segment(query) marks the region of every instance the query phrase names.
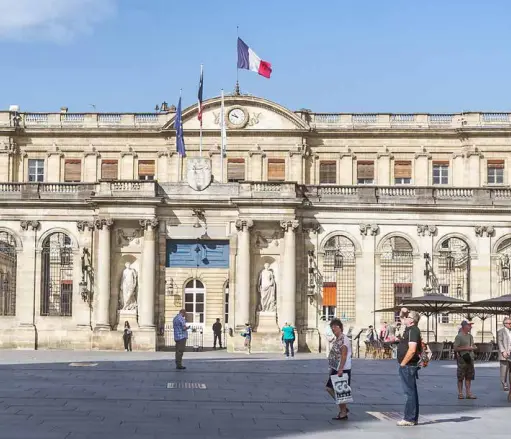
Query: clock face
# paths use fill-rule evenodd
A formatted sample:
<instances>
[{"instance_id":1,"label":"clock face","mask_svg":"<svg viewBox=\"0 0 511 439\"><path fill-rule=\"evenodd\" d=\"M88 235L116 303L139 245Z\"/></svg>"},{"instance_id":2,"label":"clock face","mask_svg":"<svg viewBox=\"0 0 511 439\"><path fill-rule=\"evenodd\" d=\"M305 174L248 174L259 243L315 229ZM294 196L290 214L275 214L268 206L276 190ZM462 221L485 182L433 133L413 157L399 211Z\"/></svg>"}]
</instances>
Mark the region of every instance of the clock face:
<instances>
[{"instance_id":1,"label":"clock face","mask_svg":"<svg viewBox=\"0 0 511 439\"><path fill-rule=\"evenodd\" d=\"M242 126L245 124L246 120L246 115L244 111L240 108L233 108L228 114L228 119L230 123L234 126Z\"/></svg>"}]
</instances>

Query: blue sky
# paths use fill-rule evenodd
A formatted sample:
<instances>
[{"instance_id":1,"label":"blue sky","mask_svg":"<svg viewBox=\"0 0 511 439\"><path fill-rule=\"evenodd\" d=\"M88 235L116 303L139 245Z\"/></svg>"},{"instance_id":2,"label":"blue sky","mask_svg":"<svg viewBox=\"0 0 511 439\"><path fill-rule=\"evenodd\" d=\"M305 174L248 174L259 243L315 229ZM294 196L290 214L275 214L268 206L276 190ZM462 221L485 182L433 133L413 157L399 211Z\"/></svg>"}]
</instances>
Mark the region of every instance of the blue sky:
<instances>
[{"instance_id":1,"label":"blue sky","mask_svg":"<svg viewBox=\"0 0 511 439\"><path fill-rule=\"evenodd\" d=\"M163 100L176 104L181 87L185 106L195 103L200 64L204 64L205 97L218 96L221 88L231 92L236 80L236 25L240 25L240 35L259 56L273 64L273 74L270 81L246 70L238 72L242 91L275 101L293 110L307 108L319 112L404 112L511 111L510 75L511 65L511 2L507 0L431 0L420 2L396 0L326 0L314 2L302 0L216 1L206 0L29 0L0 0L0 109L7 109L10 104L19 104L23 111L57 111L63 105L73 111L91 111L91 103L100 111L150 111Z\"/></svg>"}]
</instances>

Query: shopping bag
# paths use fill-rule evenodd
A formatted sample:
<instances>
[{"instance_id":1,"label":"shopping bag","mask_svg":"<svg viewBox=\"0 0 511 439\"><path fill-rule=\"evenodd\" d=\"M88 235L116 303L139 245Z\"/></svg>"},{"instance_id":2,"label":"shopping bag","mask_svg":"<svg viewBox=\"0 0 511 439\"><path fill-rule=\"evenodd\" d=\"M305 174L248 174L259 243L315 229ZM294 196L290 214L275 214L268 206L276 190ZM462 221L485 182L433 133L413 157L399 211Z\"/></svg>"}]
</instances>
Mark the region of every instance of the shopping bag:
<instances>
[{"instance_id":1,"label":"shopping bag","mask_svg":"<svg viewBox=\"0 0 511 439\"><path fill-rule=\"evenodd\" d=\"M341 404L352 403L353 401L352 392L351 388L348 384L348 377L345 373L341 378L337 375L332 375L331 380L334 392L335 398L335 404Z\"/></svg>"}]
</instances>

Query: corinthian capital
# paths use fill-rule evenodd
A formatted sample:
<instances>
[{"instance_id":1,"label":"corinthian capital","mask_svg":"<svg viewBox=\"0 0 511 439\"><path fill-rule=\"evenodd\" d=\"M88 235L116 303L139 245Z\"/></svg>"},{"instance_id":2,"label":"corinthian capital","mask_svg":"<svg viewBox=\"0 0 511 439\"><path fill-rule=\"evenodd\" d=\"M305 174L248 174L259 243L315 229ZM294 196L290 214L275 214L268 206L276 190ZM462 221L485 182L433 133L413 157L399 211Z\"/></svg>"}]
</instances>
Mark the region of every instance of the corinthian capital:
<instances>
[{"instance_id":1,"label":"corinthian capital","mask_svg":"<svg viewBox=\"0 0 511 439\"><path fill-rule=\"evenodd\" d=\"M253 220L251 219L237 219L235 225L236 229L239 231L247 231L251 228L253 227Z\"/></svg>"},{"instance_id":2,"label":"corinthian capital","mask_svg":"<svg viewBox=\"0 0 511 439\"><path fill-rule=\"evenodd\" d=\"M21 221L20 222L20 226L22 230L26 231L30 230L34 231L39 229L40 225L40 222L36 220L23 220Z\"/></svg>"},{"instance_id":3,"label":"corinthian capital","mask_svg":"<svg viewBox=\"0 0 511 439\"><path fill-rule=\"evenodd\" d=\"M417 225L417 231L418 235L422 237L427 236L434 236L438 228L434 225Z\"/></svg>"},{"instance_id":4,"label":"corinthian capital","mask_svg":"<svg viewBox=\"0 0 511 439\"><path fill-rule=\"evenodd\" d=\"M96 219L94 222L95 227L99 230L100 230L104 229L102 228L109 229L113 226L114 222L113 220L108 218L108 219L102 218L104 219Z\"/></svg>"},{"instance_id":5,"label":"corinthian capital","mask_svg":"<svg viewBox=\"0 0 511 439\"><path fill-rule=\"evenodd\" d=\"M157 218L153 218L149 219L139 220L139 223L141 227L145 230L153 230L158 226L158 222L159 223Z\"/></svg>"},{"instance_id":6,"label":"corinthian capital","mask_svg":"<svg viewBox=\"0 0 511 439\"><path fill-rule=\"evenodd\" d=\"M282 228L283 228L285 232L290 231L294 231L299 225L299 221L295 220L284 220L280 222L281 229Z\"/></svg>"},{"instance_id":7,"label":"corinthian capital","mask_svg":"<svg viewBox=\"0 0 511 439\"><path fill-rule=\"evenodd\" d=\"M378 234L379 230L379 226L376 224L362 224L358 227L360 228L360 232L362 236L367 236L368 234L372 236L376 236Z\"/></svg>"},{"instance_id":8,"label":"corinthian capital","mask_svg":"<svg viewBox=\"0 0 511 439\"><path fill-rule=\"evenodd\" d=\"M495 230L493 226L489 225L490 226L475 226L474 230L477 237L490 237L494 235L495 234Z\"/></svg>"},{"instance_id":9,"label":"corinthian capital","mask_svg":"<svg viewBox=\"0 0 511 439\"><path fill-rule=\"evenodd\" d=\"M94 228L94 222L92 221L78 221L77 223L77 227L78 231L83 232L87 229L91 232Z\"/></svg>"}]
</instances>

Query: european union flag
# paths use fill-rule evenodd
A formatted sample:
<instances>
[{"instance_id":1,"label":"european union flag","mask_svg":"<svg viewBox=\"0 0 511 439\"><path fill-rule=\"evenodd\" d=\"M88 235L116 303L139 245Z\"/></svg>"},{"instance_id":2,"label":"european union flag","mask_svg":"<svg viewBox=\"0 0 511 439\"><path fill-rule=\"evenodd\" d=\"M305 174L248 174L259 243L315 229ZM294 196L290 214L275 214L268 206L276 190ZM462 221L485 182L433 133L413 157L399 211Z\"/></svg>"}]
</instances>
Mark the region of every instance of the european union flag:
<instances>
[{"instance_id":1,"label":"european union flag","mask_svg":"<svg viewBox=\"0 0 511 439\"><path fill-rule=\"evenodd\" d=\"M176 150L182 157L186 156L186 152L185 147L183 131L182 116L181 98L180 96L177 108L175 120L176 140Z\"/></svg>"}]
</instances>

